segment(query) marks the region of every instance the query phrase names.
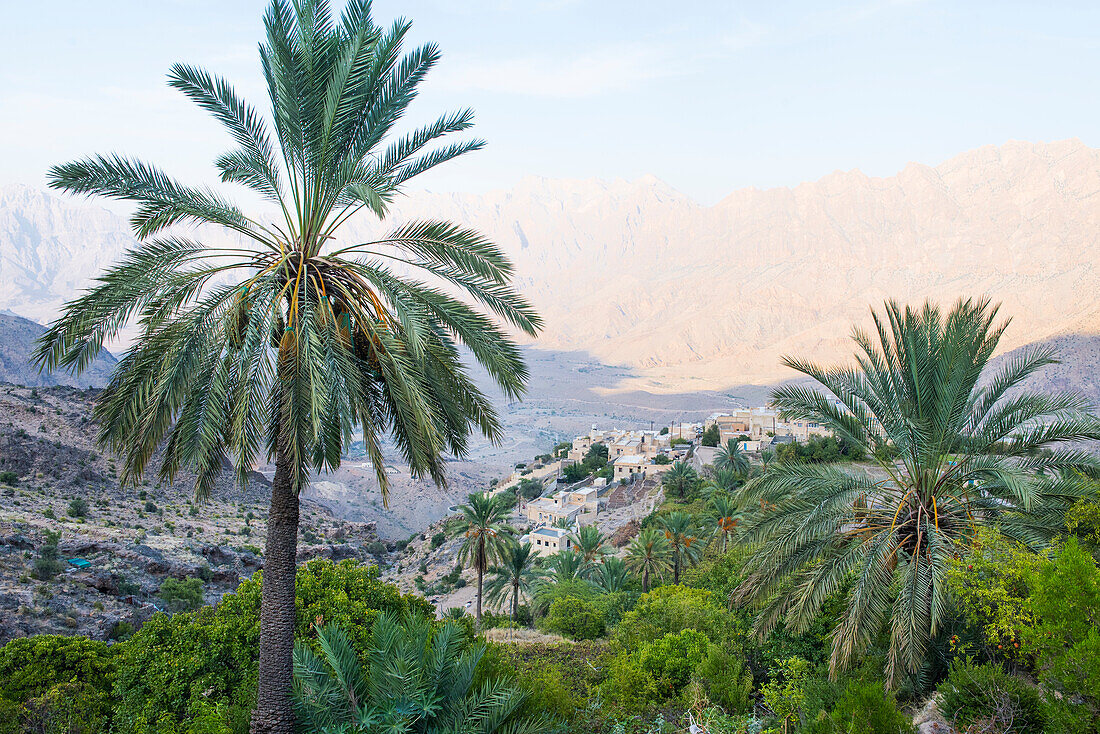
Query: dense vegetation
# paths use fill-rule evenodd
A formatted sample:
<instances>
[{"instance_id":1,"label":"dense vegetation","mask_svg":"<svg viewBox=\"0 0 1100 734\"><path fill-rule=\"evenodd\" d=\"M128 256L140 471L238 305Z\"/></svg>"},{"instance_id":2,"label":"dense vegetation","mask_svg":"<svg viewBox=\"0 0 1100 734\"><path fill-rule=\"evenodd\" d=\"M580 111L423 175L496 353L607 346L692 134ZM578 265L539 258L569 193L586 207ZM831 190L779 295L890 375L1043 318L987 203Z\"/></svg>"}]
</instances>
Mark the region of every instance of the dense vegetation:
<instances>
[{"instance_id":1,"label":"dense vegetation","mask_svg":"<svg viewBox=\"0 0 1100 734\"><path fill-rule=\"evenodd\" d=\"M295 702L301 731L330 733L483 731L671 734L695 723L711 734L754 732L911 732L913 712L932 705L960 731L1098 734L1100 726L1100 462L1078 442L1100 439L1100 426L1076 395L1031 395L1019 384L1055 357L1046 350L1028 351L993 372L986 369L1004 326L995 325L996 309L983 302L960 302L949 312L888 306L873 339L857 331L857 367L827 368L791 360L819 386L789 385L774 394L784 414L818 421L838 437L815 442L807 455L760 456L756 465L730 442L701 476L684 461L663 474L664 499L620 552L595 526L573 528L570 549L539 559L507 523L508 497L473 494L451 530L464 536L459 560L474 571L489 609L472 617L457 609L436 622L432 604L377 580L377 569L315 559L297 571L295 600ZM244 734L252 723L258 672L262 573L213 606L157 616L118 644L49 636L17 640L0 649L0 733ZM565 638L559 643L488 643L479 636L491 627L529 627ZM196 584L175 582L161 592L179 610L196 604ZM54 534L38 559L45 579L58 553ZM606 451L592 450L585 459L591 469L606 462Z\"/></svg>"}]
</instances>

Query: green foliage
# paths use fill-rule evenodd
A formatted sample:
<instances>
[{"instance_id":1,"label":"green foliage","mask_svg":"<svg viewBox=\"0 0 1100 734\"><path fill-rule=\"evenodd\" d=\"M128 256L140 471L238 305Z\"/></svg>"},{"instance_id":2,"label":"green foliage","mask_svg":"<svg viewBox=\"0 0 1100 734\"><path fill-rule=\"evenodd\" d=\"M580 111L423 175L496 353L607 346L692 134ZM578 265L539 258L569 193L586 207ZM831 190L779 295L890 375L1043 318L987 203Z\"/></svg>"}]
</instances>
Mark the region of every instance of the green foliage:
<instances>
[{"instance_id":1,"label":"green foliage","mask_svg":"<svg viewBox=\"0 0 1100 734\"><path fill-rule=\"evenodd\" d=\"M683 461L678 461L673 463L670 469L662 475L662 482L668 494L680 500L689 499L696 492L699 479L698 475L690 465Z\"/></svg>"},{"instance_id":2,"label":"green foliage","mask_svg":"<svg viewBox=\"0 0 1100 734\"><path fill-rule=\"evenodd\" d=\"M65 565L59 558L58 543L61 535L60 531L54 532L47 531L45 542L39 549L39 555L34 564L34 577L45 582L51 580L65 569Z\"/></svg>"},{"instance_id":3,"label":"green foliage","mask_svg":"<svg viewBox=\"0 0 1100 734\"><path fill-rule=\"evenodd\" d=\"M68 503L67 514L71 517L79 518L87 516L89 508L87 501L82 498L75 498Z\"/></svg>"},{"instance_id":4,"label":"green foliage","mask_svg":"<svg viewBox=\"0 0 1100 734\"><path fill-rule=\"evenodd\" d=\"M528 500L534 499L540 496L544 489L542 482L527 478L522 478L517 485L517 493L524 498Z\"/></svg>"},{"instance_id":5,"label":"green foliage","mask_svg":"<svg viewBox=\"0 0 1100 734\"><path fill-rule=\"evenodd\" d=\"M1100 502L1094 501L1081 500L1076 503L1065 513L1065 525L1068 532L1072 535L1076 536L1080 543L1091 549L1095 552L1100 551Z\"/></svg>"},{"instance_id":6,"label":"green foliage","mask_svg":"<svg viewBox=\"0 0 1100 734\"><path fill-rule=\"evenodd\" d=\"M476 734L510 731L538 734L553 731L557 728L546 713L528 711L525 707L529 694L502 677L482 675L478 687L473 684L484 647L472 642L464 626L449 621L438 627L430 620L415 615L399 618L384 612L374 620L369 648L357 651L346 634L336 624L328 624L318 633L322 656L300 642L294 652L294 696L299 728L315 734L343 734L350 731L429 732L461 732Z\"/></svg>"},{"instance_id":7,"label":"green foliage","mask_svg":"<svg viewBox=\"0 0 1100 734\"><path fill-rule=\"evenodd\" d=\"M1007 323L997 323L997 308L985 300L965 300L945 312L930 302L915 308L888 302L882 312L873 312L874 330L855 332L856 361L830 368L791 358L786 363L814 380L820 387L791 382L775 390L772 402L786 418L814 421L880 464L877 477L839 464L780 461L742 491L743 506L750 510L740 523L739 536L754 543L746 578L734 593L733 603L758 606L757 631L762 637L782 622L795 632L806 630L819 616L825 600L846 587L845 606L832 636L831 671L842 671L858 660L886 627L889 643L885 674L891 686L924 670L934 656L933 645L949 621L950 595L947 568L953 549L964 545L978 526L1002 526L1005 533L1039 548L1063 530L1064 512L1078 499L1095 494L1088 477L1100 468L1097 457L1074 446L1083 439L1100 438L1100 424L1083 397L1070 393L1047 395L1027 392L1021 385L1028 377L1056 360L1048 348L1031 349L991 370L986 370ZM899 461L883 460L876 451L886 444L895 447Z\"/></svg>"},{"instance_id":8,"label":"green foliage","mask_svg":"<svg viewBox=\"0 0 1100 734\"><path fill-rule=\"evenodd\" d=\"M899 710L893 694L886 692L880 682L852 680L848 683L834 709L827 715L815 720L802 730L808 734L915 734L916 730L909 716Z\"/></svg>"},{"instance_id":9,"label":"green foliage","mask_svg":"<svg viewBox=\"0 0 1100 734\"><path fill-rule=\"evenodd\" d=\"M720 440L720 432L717 424L713 424L705 429L700 440L701 445L707 447L717 447Z\"/></svg>"},{"instance_id":10,"label":"green foliage","mask_svg":"<svg viewBox=\"0 0 1100 734\"><path fill-rule=\"evenodd\" d=\"M434 550L438 548L446 541L447 537L444 532L440 532L433 534L431 540L431 549Z\"/></svg>"},{"instance_id":11,"label":"green foliage","mask_svg":"<svg viewBox=\"0 0 1100 734\"><path fill-rule=\"evenodd\" d=\"M169 577L164 580L159 590L159 595L165 602L168 609L175 612L182 611L193 611L203 605L203 583L199 578L189 577L183 580L179 580Z\"/></svg>"},{"instance_id":12,"label":"green foliage","mask_svg":"<svg viewBox=\"0 0 1100 734\"><path fill-rule=\"evenodd\" d=\"M1022 631L1036 623L1029 597L1029 580L1034 572L1044 561L1043 557L1030 551L1023 545L1005 537L994 529L982 528L961 555L947 562L948 580L963 619L981 632L981 652L988 658L1019 659L1019 638Z\"/></svg>"},{"instance_id":13,"label":"green foliage","mask_svg":"<svg viewBox=\"0 0 1100 734\"><path fill-rule=\"evenodd\" d=\"M670 633L646 643L632 653L617 656L611 666L605 689L608 700L622 711L638 711L680 696L696 670L706 660L711 644L705 634L692 629L684 629L677 633Z\"/></svg>"},{"instance_id":14,"label":"green foliage","mask_svg":"<svg viewBox=\"0 0 1100 734\"><path fill-rule=\"evenodd\" d=\"M40 635L35 637L17 638L0 648L0 727L0 732L32 732L46 734L96 734L109 729L112 712L111 695L117 668L116 650L106 643L79 637Z\"/></svg>"},{"instance_id":15,"label":"green foliage","mask_svg":"<svg viewBox=\"0 0 1100 734\"><path fill-rule=\"evenodd\" d=\"M825 437L815 436L810 438L804 443L796 441L777 445L774 457L780 463L798 462L819 463L832 463L848 461L862 461L866 459L866 451L856 444L838 439L831 436Z\"/></svg>"},{"instance_id":16,"label":"green foliage","mask_svg":"<svg viewBox=\"0 0 1100 734\"><path fill-rule=\"evenodd\" d=\"M262 573L257 573L220 601L217 607L204 607L193 613L156 614L120 648L119 672L115 690L118 702L115 723L117 734L182 733L196 717L242 731L234 722L244 722L244 732L255 697ZM362 567L352 561L336 562L316 558L299 568L296 581L296 639L317 645L312 626L317 619L341 625L358 645L365 645L378 611L434 617L434 607L421 597L401 594L394 586L379 581L377 567Z\"/></svg>"},{"instance_id":17,"label":"green foliage","mask_svg":"<svg viewBox=\"0 0 1100 734\"><path fill-rule=\"evenodd\" d=\"M1039 621L1025 633L1026 644L1037 651L1040 677L1044 683L1068 696L1080 696L1088 708L1100 719L1100 570L1090 554L1080 547L1076 539L1071 537L1052 562L1044 564L1033 572L1031 579L1033 585L1032 606Z\"/></svg>"},{"instance_id":18,"label":"green foliage","mask_svg":"<svg viewBox=\"0 0 1100 734\"><path fill-rule=\"evenodd\" d=\"M509 679L529 693L529 710L544 712L566 723L568 732L607 732L605 707L601 705L601 685L606 676L609 658L605 643L587 641L575 643L546 644L540 643L519 645L503 644L490 644L479 664L478 679L495 676Z\"/></svg>"},{"instance_id":19,"label":"green foliage","mask_svg":"<svg viewBox=\"0 0 1100 734\"><path fill-rule=\"evenodd\" d=\"M952 663L947 679L941 683L938 689L942 696L941 712L960 729L983 721L993 731L999 731L1010 724L1013 731L1030 732L1042 731L1045 723L1044 702L1040 692L1020 679L1007 673L997 664L977 664L961 658Z\"/></svg>"},{"instance_id":20,"label":"green foliage","mask_svg":"<svg viewBox=\"0 0 1100 734\"><path fill-rule=\"evenodd\" d=\"M550 605L547 615L540 625L545 631L557 633L575 640L583 640L596 639L604 634L605 628L603 613L599 605L592 601L569 595L556 598Z\"/></svg>"},{"instance_id":21,"label":"green foliage","mask_svg":"<svg viewBox=\"0 0 1100 734\"><path fill-rule=\"evenodd\" d=\"M792 657L779 662L772 674L772 679L761 688L761 694L765 704L781 722L798 722L806 697L806 686L811 670L810 663L802 658Z\"/></svg>"},{"instance_id":22,"label":"green foliage","mask_svg":"<svg viewBox=\"0 0 1100 734\"><path fill-rule=\"evenodd\" d=\"M569 483L573 483L578 482L586 478L590 473L588 469L582 463L575 463L567 466L562 469L562 477Z\"/></svg>"},{"instance_id":23,"label":"green foliage","mask_svg":"<svg viewBox=\"0 0 1100 734\"><path fill-rule=\"evenodd\" d=\"M10 486L15 486L18 482L18 476L16 472L9 470L0 471L0 483Z\"/></svg>"}]
</instances>

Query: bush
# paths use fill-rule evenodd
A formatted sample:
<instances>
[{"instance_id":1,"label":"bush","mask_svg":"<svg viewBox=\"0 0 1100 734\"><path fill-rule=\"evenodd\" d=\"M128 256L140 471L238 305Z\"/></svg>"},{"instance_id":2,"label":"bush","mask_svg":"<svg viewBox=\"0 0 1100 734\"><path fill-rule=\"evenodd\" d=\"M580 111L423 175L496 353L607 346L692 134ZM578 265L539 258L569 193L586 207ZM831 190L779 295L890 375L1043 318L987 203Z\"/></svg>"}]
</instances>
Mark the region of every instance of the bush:
<instances>
[{"instance_id":1,"label":"bush","mask_svg":"<svg viewBox=\"0 0 1100 734\"><path fill-rule=\"evenodd\" d=\"M440 547L447 539L446 534L442 532L438 532L432 536L431 543L431 549L434 550Z\"/></svg>"},{"instance_id":2,"label":"bush","mask_svg":"<svg viewBox=\"0 0 1100 734\"><path fill-rule=\"evenodd\" d=\"M861 682L853 680L848 683L835 708L827 716L823 714L803 729L809 734L901 734L915 733L916 729L908 716L899 710L893 694L885 691L881 683L870 681Z\"/></svg>"},{"instance_id":3,"label":"bush","mask_svg":"<svg viewBox=\"0 0 1100 734\"><path fill-rule=\"evenodd\" d=\"M166 578L160 587L159 594L170 611L192 611L203 605L203 583L199 578L189 577L183 580L179 580L172 578Z\"/></svg>"},{"instance_id":4,"label":"bush","mask_svg":"<svg viewBox=\"0 0 1100 734\"><path fill-rule=\"evenodd\" d=\"M938 688L943 698L941 708L946 717L953 720L957 729L980 723L997 730L1010 724L1015 731L1042 731L1045 722L1043 697L1039 691L1018 678L1007 673L997 664L975 664L968 660L958 659L952 664L948 677Z\"/></svg>"},{"instance_id":5,"label":"bush","mask_svg":"<svg viewBox=\"0 0 1100 734\"><path fill-rule=\"evenodd\" d=\"M71 500L68 506L67 514L72 517L86 517L89 509L88 503L83 498L76 498Z\"/></svg>"},{"instance_id":6,"label":"bush","mask_svg":"<svg viewBox=\"0 0 1100 734\"><path fill-rule=\"evenodd\" d=\"M52 532L46 531L46 541L39 550L39 556L34 565L34 575L38 580L49 581L65 569L65 565L59 558L58 544L60 537L60 532Z\"/></svg>"},{"instance_id":7,"label":"bush","mask_svg":"<svg viewBox=\"0 0 1100 734\"><path fill-rule=\"evenodd\" d=\"M603 616L599 607L593 602L574 596L564 596L556 599L550 604L548 613L542 624L544 630L558 633L575 640L584 640L595 639L603 635L605 628Z\"/></svg>"},{"instance_id":8,"label":"bush","mask_svg":"<svg viewBox=\"0 0 1100 734\"><path fill-rule=\"evenodd\" d=\"M95 734L109 729L112 709L111 692L116 673L116 653L107 643L76 637L41 635L17 639L0 648L0 733L21 731L66 734Z\"/></svg>"},{"instance_id":9,"label":"bush","mask_svg":"<svg viewBox=\"0 0 1100 734\"><path fill-rule=\"evenodd\" d=\"M701 445L707 447L717 447L720 440L720 432L717 424L713 424L703 432L701 439Z\"/></svg>"},{"instance_id":10,"label":"bush","mask_svg":"<svg viewBox=\"0 0 1100 734\"><path fill-rule=\"evenodd\" d=\"M157 614L121 646L116 692L115 734L187 731L181 728L188 720L193 731L200 720L208 731L246 731L255 695L262 571L240 584L236 593L225 595L216 607L204 607L194 612L171 615ZM389 610L397 614L435 615L432 605L421 597L401 594L394 586L379 581L377 567L363 567L350 560L336 563L326 559L313 559L298 569L296 584L296 639L317 645L311 626L318 617L340 624L358 645L365 645L378 610Z\"/></svg>"},{"instance_id":11,"label":"bush","mask_svg":"<svg viewBox=\"0 0 1100 734\"><path fill-rule=\"evenodd\" d=\"M1072 536L1053 561L1040 566L1032 575L1032 606L1039 621L1025 633L1025 643L1028 648L1036 651L1041 680L1050 687L1068 696L1080 696L1096 717L1100 718L1100 597L1100 570L1090 554Z\"/></svg>"},{"instance_id":12,"label":"bush","mask_svg":"<svg viewBox=\"0 0 1100 734\"><path fill-rule=\"evenodd\" d=\"M11 486L15 486L18 481L18 475L13 471L0 471L0 483L2 483Z\"/></svg>"}]
</instances>

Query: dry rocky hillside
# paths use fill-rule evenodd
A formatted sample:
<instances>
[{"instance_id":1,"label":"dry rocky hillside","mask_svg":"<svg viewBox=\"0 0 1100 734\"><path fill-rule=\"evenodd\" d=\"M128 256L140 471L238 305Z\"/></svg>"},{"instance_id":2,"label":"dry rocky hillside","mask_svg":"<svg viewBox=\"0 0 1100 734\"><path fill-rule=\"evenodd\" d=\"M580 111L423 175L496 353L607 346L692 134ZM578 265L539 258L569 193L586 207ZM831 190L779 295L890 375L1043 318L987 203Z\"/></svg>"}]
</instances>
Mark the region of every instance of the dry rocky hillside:
<instances>
[{"instance_id":1,"label":"dry rocky hillside","mask_svg":"<svg viewBox=\"0 0 1100 734\"><path fill-rule=\"evenodd\" d=\"M79 633L102 639L118 633L120 621L135 626L165 603L158 591L165 579L203 578L203 597L210 603L237 586L241 577L262 569L268 482L256 473L242 492L227 472L208 503L192 503L191 476L183 473L173 485L157 484L154 472L138 486L119 486L117 462L94 447L96 426L91 414L94 392L65 387L33 388L0 384L0 644L13 637L43 632ZM395 545L380 542L373 524L338 520L323 506L306 501L303 506L299 556L304 559L316 556L372 562L386 558ZM38 577L36 566L51 544L50 533L61 533L55 544L62 571L50 579ZM81 558L91 563L80 570L67 561Z\"/></svg>"}]
</instances>

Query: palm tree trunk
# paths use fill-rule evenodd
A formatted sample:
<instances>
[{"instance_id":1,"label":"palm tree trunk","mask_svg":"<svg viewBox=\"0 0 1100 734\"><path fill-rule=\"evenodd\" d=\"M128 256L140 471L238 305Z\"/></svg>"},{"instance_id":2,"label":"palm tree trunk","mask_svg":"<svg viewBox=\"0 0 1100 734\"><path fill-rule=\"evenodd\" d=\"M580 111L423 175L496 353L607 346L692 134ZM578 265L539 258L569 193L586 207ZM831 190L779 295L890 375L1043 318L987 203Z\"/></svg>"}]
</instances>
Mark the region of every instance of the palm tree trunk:
<instances>
[{"instance_id":1,"label":"palm tree trunk","mask_svg":"<svg viewBox=\"0 0 1100 734\"><path fill-rule=\"evenodd\" d=\"M679 551L676 551L674 561L674 584L679 584L680 568L680 556Z\"/></svg>"},{"instance_id":2,"label":"palm tree trunk","mask_svg":"<svg viewBox=\"0 0 1100 734\"><path fill-rule=\"evenodd\" d=\"M649 579L649 571L647 567L643 573L643 593L648 593Z\"/></svg>"},{"instance_id":3,"label":"palm tree trunk","mask_svg":"<svg viewBox=\"0 0 1100 734\"><path fill-rule=\"evenodd\" d=\"M518 599L519 585L514 583L513 588L513 602L512 609L513 611L512 616L513 622L518 622Z\"/></svg>"},{"instance_id":4,"label":"palm tree trunk","mask_svg":"<svg viewBox=\"0 0 1100 734\"><path fill-rule=\"evenodd\" d=\"M483 582L484 564L478 564L477 573L478 571L476 608L476 620L478 624L479 628L482 614L482 594Z\"/></svg>"},{"instance_id":5,"label":"palm tree trunk","mask_svg":"<svg viewBox=\"0 0 1100 734\"><path fill-rule=\"evenodd\" d=\"M295 625L295 584L297 535L299 515L299 500L297 490L293 483L289 457L280 449L276 457L276 469L273 481L268 520L263 575L259 651L259 668L256 706L252 714L250 729L251 734L292 734L294 727L294 715L291 698L292 659Z\"/></svg>"}]
</instances>

